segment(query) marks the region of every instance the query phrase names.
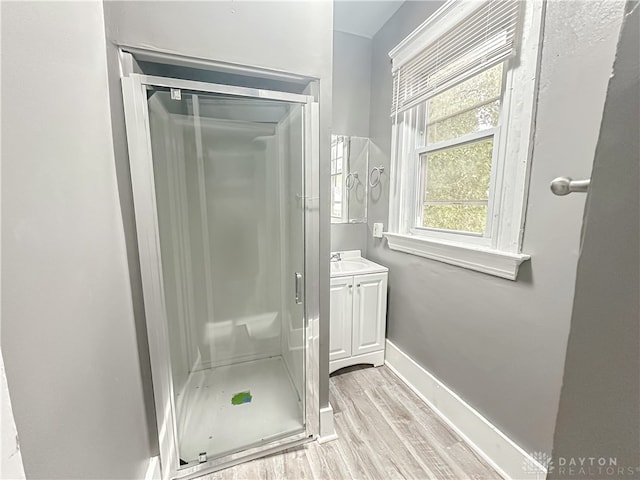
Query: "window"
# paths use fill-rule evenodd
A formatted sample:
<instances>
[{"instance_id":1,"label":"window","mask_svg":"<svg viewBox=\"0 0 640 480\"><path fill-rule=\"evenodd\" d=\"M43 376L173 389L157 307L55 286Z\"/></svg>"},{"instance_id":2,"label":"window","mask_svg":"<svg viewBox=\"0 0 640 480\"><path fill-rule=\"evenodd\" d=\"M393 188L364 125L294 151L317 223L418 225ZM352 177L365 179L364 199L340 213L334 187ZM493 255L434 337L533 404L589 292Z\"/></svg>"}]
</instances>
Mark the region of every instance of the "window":
<instances>
[{"instance_id":1,"label":"window","mask_svg":"<svg viewBox=\"0 0 640 480\"><path fill-rule=\"evenodd\" d=\"M503 65L499 64L426 101L426 148L418 150L420 158L420 180L418 214L415 227L462 232L483 236L490 226L489 203L494 146L499 123L503 81Z\"/></svg>"},{"instance_id":2,"label":"window","mask_svg":"<svg viewBox=\"0 0 640 480\"><path fill-rule=\"evenodd\" d=\"M496 0L473 2L453 0L447 3L389 54L393 61L393 97L391 114L393 125L389 231L386 235L390 248L515 280L519 265L530 257L520 251L526 197L529 156L537 73L538 49L542 8L539 2Z\"/></svg>"}]
</instances>

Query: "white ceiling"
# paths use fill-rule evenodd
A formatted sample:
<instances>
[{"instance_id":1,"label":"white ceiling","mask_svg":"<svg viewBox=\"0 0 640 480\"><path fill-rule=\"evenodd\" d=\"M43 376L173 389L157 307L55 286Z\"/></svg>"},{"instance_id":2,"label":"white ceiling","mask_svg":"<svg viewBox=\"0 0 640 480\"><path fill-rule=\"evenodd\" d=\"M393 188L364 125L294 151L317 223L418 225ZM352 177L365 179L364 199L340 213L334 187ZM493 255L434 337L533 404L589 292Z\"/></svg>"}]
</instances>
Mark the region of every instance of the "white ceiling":
<instances>
[{"instance_id":1,"label":"white ceiling","mask_svg":"<svg viewBox=\"0 0 640 480\"><path fill-rule=\"evenodd\" d=\"M359 1L334 0L334 30L353 34L365 37L372 38L386 22L398 9L402 5L404 0Z\"/></svg>"}]
</instances>

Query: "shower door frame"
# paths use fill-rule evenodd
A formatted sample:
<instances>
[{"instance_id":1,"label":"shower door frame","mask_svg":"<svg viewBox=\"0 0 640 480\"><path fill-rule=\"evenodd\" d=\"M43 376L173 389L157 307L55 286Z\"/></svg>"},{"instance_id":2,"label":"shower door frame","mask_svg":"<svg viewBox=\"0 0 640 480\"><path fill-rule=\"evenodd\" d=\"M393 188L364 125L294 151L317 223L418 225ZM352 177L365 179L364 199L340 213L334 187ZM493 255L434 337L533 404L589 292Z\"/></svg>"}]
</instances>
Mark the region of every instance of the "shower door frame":
<instances>
[{"instance_id":1,"label":"shower door frame","mask_svg":"<svg viewBox=\"0 0 640 480\"><path fill-rule=\"evenodd\" d=\"M319 116L318 104L313 96L278 91L241 87L132 73L121 78L137 234L156 415L156 420L163 479L188 479L282 450L317 438L319 431L319 350L318 346L319 326ZM148 108L146 91L150 87L174 88L191 92L221 94L266 100L273 100L302 105L304 128L303 148L304 280L305 372L305 424L303 432L194 465L180 468L172 372L169 354L169 338L164 293Z\"/></svg>"}]
</instances>

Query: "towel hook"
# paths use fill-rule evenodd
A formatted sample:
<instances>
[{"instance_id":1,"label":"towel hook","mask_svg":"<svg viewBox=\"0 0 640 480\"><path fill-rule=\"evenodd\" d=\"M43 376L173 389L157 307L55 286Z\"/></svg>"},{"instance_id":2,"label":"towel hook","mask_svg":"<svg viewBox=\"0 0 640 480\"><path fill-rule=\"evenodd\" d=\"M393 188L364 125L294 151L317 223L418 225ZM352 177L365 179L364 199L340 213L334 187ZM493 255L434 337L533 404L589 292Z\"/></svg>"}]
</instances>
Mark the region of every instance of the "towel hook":
<instances>
[{"instance_id":1,"label":"towel hook","mask_svg":"<svg viewBox=\"0 0 640 480\"><path fill-rule=\"evenodd\" d=\"M384 166L380 166L378 167L374 167L371 171L369 177L369 183L370 187L374 188L380 184L381 176L384 171ZM377 175L376 177L376 173L377 171Z\"/></svg>"}]
</instances>

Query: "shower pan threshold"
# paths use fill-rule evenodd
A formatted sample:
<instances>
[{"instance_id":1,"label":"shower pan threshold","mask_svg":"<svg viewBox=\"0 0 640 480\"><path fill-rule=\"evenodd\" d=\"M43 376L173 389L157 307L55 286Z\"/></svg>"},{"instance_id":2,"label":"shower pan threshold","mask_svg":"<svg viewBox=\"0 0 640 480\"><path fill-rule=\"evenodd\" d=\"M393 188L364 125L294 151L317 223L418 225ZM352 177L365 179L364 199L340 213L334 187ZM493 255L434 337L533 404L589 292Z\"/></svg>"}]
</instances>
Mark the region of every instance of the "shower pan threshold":
<instances>
[{"instance_id":1,"label":"shower pan threshold","mask_svg":"<svg viewBox=\"0 0 640 480\"><path fill-rule=\"evenodd\" d=\"M191 407L183 430L179 436L181 448L180 457L188 462L197 461L200 453L206 453L208 459L218 457L261 444L304 430L301 411L302 406L282 357L278 356L269 358L214 368L204 372L204 380L198 385L192 387L184 393L191 397L185 404ZM248 391L251 398L243 394Z\"/></svg>"}]
</instances>

